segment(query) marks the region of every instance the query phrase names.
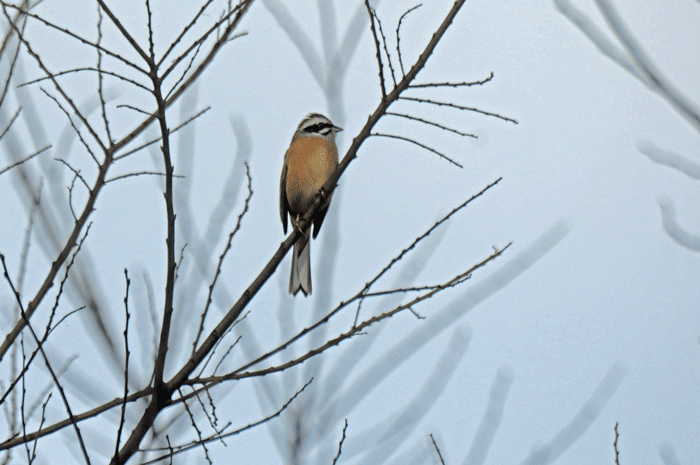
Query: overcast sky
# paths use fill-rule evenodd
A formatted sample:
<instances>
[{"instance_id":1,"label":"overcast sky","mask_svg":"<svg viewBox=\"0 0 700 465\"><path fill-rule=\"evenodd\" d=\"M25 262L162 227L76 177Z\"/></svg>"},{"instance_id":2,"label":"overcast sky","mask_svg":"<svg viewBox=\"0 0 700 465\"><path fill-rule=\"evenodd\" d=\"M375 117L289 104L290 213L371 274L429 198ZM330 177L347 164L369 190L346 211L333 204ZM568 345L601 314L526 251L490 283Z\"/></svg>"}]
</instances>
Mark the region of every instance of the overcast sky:
<instances>
[{"instance_id":1,"label":"overcast sky","mask_svg":"<svg viewBox=\"0 0 700 465\"><path fill-rule=\"evenodd\" d=\"M353 408L324 426L326 435L308 461L330 463L346 418L349 424L342 463L368 463L372 456L359 453L382 432L370 428L409 420L398 415L415 398L440 362L456 368L408 411L416 413L434 401L417 425L404 434L393 463L408 463L401 452L437 464L428 435L433 433L447 464L463 463L482 419L495 378L507 392L502 419L483 464L521 463L568 425L603 382L610 399L595 420L557 460L557 464L613 464L613 426L619 421L621 463L677 463L700 463L700 254L680 246L663 230L660 203L673 205L681 228L700 236L700 182L651 160L637 148L648 143L700 163L700 134L665 102L604 55L548 1L468 1L416 82L473 81L495 75L486 85L468 88L413 90L410 95L452 102L513 118L518 124L474 113L401 101L391 109L434 120L479 137L475 140L386 116L376 130L411 136L438 149L462 165L461 170L433 154L402 141L379 138L368 139L341 180L319 238L311 244L314 295L307 299L285 295L291 259L287 258L250 306L246 322L254 333L261 353L353 294L440 217L500 177L504 179L428 239L410 265L392 270L378 287L427 285L450 279L512 241L511 248L461 286L414 308L425 320L406 312L391 319L343 382L331 378L375 330L328 352L316 377L318 399L335 394L340 403L358 393L353 381L415 331L457 312L464 313L399 366ZM283 154L300 119L309 112L323 112L344 129L337 141L342 155L380 100L374 47L366 17L353 55L330 97L273 14L282 2L261 0L254 5L241 25L248 34L229 44L193 89L169 113L173 127L209 105L212 109L180 136L175 136L176 170L190 170L187 179L176 180L177 195L189 198L189 211L178 211L180 248L193 229L203 234L234 168L239 190L208 260L216 261L245 199L242 156L249 161L254 194L221 279L212 324L257 275L284 238L278 214L278 185ZM162 308L165 214L160 181L138 176L107 187L99 198L86 247L112 313L113 334L123 331L124 267L135 277L147 271L155 287L156 308ZM614 1L617 11L663 74L691 101L700 102L700 3L689 0ZM274 411L263 391L277 389L283 402L308 380L309 367L261 383L242 380L222 402L222 417L240 427ZM210 446L215 463L283 463L275 444L285 420ZM296 23L303 28L325 71L320 21L331 23L340 44L360 2L343 1L319 14L316 1L283 2ZM412 64L448 10L452 2L428 0L404 21L401 44L404 62ZM0 248L16 270L26 218L7 174L0 178L0 217L3 223ZM199 7L197 2L153 2L157 50L162 51ZM94 38L96 7L47 0L36 12ZM85 48L60 48L46 29L31 21L27 32L55 72L84 62ZM132 128L140 116L115 106L124 103L152 108L122 84L108 84L116 133ZM35 85L33 92L54 148L66 125L62 115ZM113 7L146 46L144 2L128 0ZM373 2L392 45L398 17L415 3ZM114 173L163 168L156 148L126 160ZM72 353L65 340L91 328L75 319L55 335L54 344L66 360ZM151 338L147 314L135 315L131 331L137 347ZM515 262L538 241L548 241L549 251L538 250L534 264L520 273ZM614 41L592 0L572 1ZM355 315L354 306L332 323L326 337L348 329ZM173 351L188 354L194 332L181 314L182 345ZM73 432L66 430L54 441L70 462ZM67 80L81 103L91 95L80 90L95 77ZM87 428L86 437L112 445L113 431ZM31 269L43 277L47 260L36 248ZM179 292L179 303L196 298L198 310L206 294L200 288L190 297L186 288ZM146 309L143 280L134 280L133 297ZM195 259L184 258L182 284L195 274ZM255 350L250 344L232 355L231 369ZM363 304L361 317L380 312L388 302ZM29 58L24 57L25 80L41 75ZM145 380L149 377L147 360L132 367ZM81 352L77 364L90 368L94 356ZM76 399L74 409L83 412L96 404ZM3 307L13 301L5 285L0 291ZM128 47L107 30L106 36L124 52ZM279 361L299 355L308 344L302 343ZM58 399L52 399L55 419L64 418ZM56 463L44 447L38 463ZM201 463L201 450L180 460ZM120 395L117 381L104 399ZM5 122L17 107L2 107ZM422 268L420 255L434 249ZM76 299L65 308L83 305Z\"/></svg>"}]
</instances>

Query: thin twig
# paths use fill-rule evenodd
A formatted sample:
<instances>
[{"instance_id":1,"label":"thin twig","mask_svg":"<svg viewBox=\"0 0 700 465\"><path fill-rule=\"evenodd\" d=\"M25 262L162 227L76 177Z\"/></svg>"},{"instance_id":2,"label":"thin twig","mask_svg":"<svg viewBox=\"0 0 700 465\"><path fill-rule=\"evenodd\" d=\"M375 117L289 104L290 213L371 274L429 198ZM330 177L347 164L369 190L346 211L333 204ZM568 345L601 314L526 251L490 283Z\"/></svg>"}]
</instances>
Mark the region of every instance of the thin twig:
<instances>
[{"instance_id":1,"label":"thin twig","mask_svg":"<svg viewBox=\"0 0 700 465\"><path fill-rule=\"evenodd\" d=\"M25 16L35 19L47 26L56 30L68 36L77 40L86 45L96 48L140 72L145 75L149 74L146 70L141 68L134 63L107 49L79 36L67 29L56 25L35 14L29 12L9 3L2 2L3 8L8 7L13 8Z\"/></svg>"},{"instance_id":2,"label":"thin twig","mask_svg":"<svg viewBox=\"0 0 700 465\"><path fill-rule=\"evenodd\" d=\"M126 407L128 395L129 363L130 353L128 343L128 332L130 316L128 308L128 301L130 284L130 280L128 275L128 271L125 267L124 271L125 281L125 295L124 299L125 317L124 341L125 345L125 357L124 380L124 394L116 440L114 456L117 456L119 449L123 428L125 423Z\"/></svg>"},{"instance_id":3,"label":"thin twig","mask_svg":"<svg viewBox=\"0 0 700 465\"><path fill-rule=\"evenodd\" d=\"M490 73L489 77L483 79L478 81L465 82L459 83L452 83L448 82L440 83L435 83L413 84L409 85L409 88L422 88L445 87L467 87L479 85L483 85L493 79L495 73L491 72Z\"/></svg>"},{"instance_id":4,"label":"thin twig","mask_svg":"<svg viewBox=\"0 0 700 465\"><path fill-rule=\"evenodd\" d=\"M186 381L185 384L206 384L208 388L227 380L240 379L264 376L286 370L322 353L346 340L363 333L369 327L379 322L387 319L422 302L431 298L442 290L452 287L455 282L463 281L465 276L471 275L475 271L481 268L498 257L511 246L511 242L504 247L496 250L486 258L469 269L452 278L439 288L419 296L406 304L402 304L382 314L369 318L358 324L353 325L349 330L343 333L299 357L279 365L255 371L242 371L253 365L260 363L261 359L268 358L267 354L226 375L197 378ZM271 352L277 353L288 346L289 341ZM328 315L322 321L327 321Z\"/></svg>"},{"instance_id":5,"label":"thin twig","mask_svg":"<svg viewBox=\"0 0 700 465\"><path fill-rule=\"evenodd\" d=\"M431 435L429 435L435 450L436 450L437 453L441 464L444 465L445 465L445 462L443 458L439 448L438 445L437 445L432 433L429 434Z\"/></svg>"},{"instance_id":6,"label":"thin twig","mask_svg":"<svg viewBox=\"0 0 700 465\"><path fill-rule=\"evenodd\" d=\"M385 101L387 96L385 86L383 71L383 65L381 57L380 46L375 27L374 22L374 16L368 0L365 0L365 5L369 15L371 28L372 33L374 38L376 50L376 58L378 63L380 84L382 97L382 102Z\"/></svg>"},{"instance_id":7,"label":"thin twig","mask_svg":"<svg viewBox=\"0 0 700 465\"><path fill-rule=\"evenodd\" d=\"M22 41L18 40L15 49L10 65L9 69L7 73L7 78L4 83L1 96L0 94L0 107L4 102L10 87L10 83L14 74L15 68L21 47L21 42ZM22 17L21 21L22 23L21 31L23 34L26 27L26 18ZM8 28L6 39L9 41L10 36L13 32L12 28ZM7 44L8 43L3 43L3 49ZM16 20L20 19L17 16L15 19ZM0 51L0 57L2 57L2 53ZM23 3L26 5L27 1Z\"/></svg>"},{"instance_id":8,"label":"thin twig","mask_svg":"<svg viewBox=\"0 0 700 465\"><path fill-rule=\"evenodd\" d=\"M119 397L90 410L58 422L40 431L29 433L17 438L10 439L0 443L0 450L9 450L19 445L53 433L71 425L76 422L80 422L97 416L116 407L120 407L123 402L123 398ZM150 386L128 396L127 402L133 402L146 397L152 396L154 392L153 388Z\"/></svg>"},{"instance_id":9,"label":"thin twig","mask_svg":"<svg viewBox=\"0 0 700 465\"><path fill-rule=\"evenodd\" d=\"M339 458L340 458L342 451L342 446L346 438L346 431L348 427L348 422L345 418L344 425L342 432L342 436L340 442L339 441L338 451L332 463L332 465L336 465Z\"/></svg>"},{"instance_id":10,"label":"thin twig","mask_svg":"<svg viewBox=\"0 0 700 465\"><path fill-rule=\"evenodd\" d=\"M121 23L111 10L106 5L103 0L97 0L98 4L105 12L112 22L117 28L125 39L128 41L131 46L141 57L146 63L149 63L149 57L142 49L137 42ZM147 71L145 74L149 74Z\"/></svg>"},{"instance_id":11,"label":"thin twig","mask_svg":"<svg viewBox=\"0 0 700 465\"><path fill-rule=\"evenodd\" d=\"M92 223L89 223L84 234L77 247L73 253L71 259L66 266L64 276L59 285L59 288L47 323L44 337L42 339L42 344L46 341L51 331L51 323L52 323L59 304L60 299L63 294L64 287L69 277L69 273L75 261L78 254L81 250L84 242L88 236Z\"/></svg>"},{"instance_id":12,"label":"thin twig","mask_svg":"<svg viewBox=\"0 0 700 465\"><path fill-rule=\"evenodd\" d=\"M392 80L395 87L397 83L394 70L391 59L391 57L388 50L386 38L384 34L380 19L376 13L377 12L372 8L372 13L376 19L380 34L382 38L382 41L386 57L387 57L387 63L389 67L391 74Z\"/></svg>"},{"instance_id":13,"label":"thin twig","mask_svg":"<svg viewBox=\"0 0 700 465\"><path fill-rule=\"evenodd\" d=\"M470 111L478 113L488 116L495 117L511 123L518 124L517 120L494 113L485 111L472 107L462 106L447 102L442 102L434 101L429 99L410 97L405 97L401 96L400 99L404 100L417 102L422 103L427 103L439 106L445 106L462 110Z\"/></svg>"},{"instance_id":14,"label":"thin twig","mask_svg":"<svg viewBox=\"0 0 700 465\"><path fill-rule=\"evenodd\" d=\"M163 72L162 78L164 79L169 76L180 63L194 50L204 43L214 31L218 31L220 26L226 22L229 22L222 36L218 38L212 48L208 57L198 66L195 74L199 74L206 67L218 50L226 44L231 34L247 11L252 4L254 0L243 0L233 9L215 23L196 40L192 42L186 50L172 62L168 69ZM231 22L230 19L235 14L235 19Z\"/></svg>"},{"instance_id":15,"label":"thin twig","mask_svg":"<svg viewBox=\"0 0 700 465\"><path fill-rule=\"evenodd\" d=\"M2 264L4 272L4 276L10 287L20 308L21 314L27 325L38 348L44 359L45 364L52 377L55 384L62 398L64 405L74 427L78 441L86 463L89 465L90 461L80 430L74 418L69 404L64 391L52 367L40 341L29 321L27 317L19 294L16 290L9 275L6 264L4 255L0 252L0 260Z\"/></svg>"},{"instance_id":16,"label":"thin twig","mask_svg":"<svg viewBox=\"0 0 700 465\"><path fill-rule=\"evenodd\" d=\"M0 170L0 175L28 161L42 153L52 147L53 146L49 145L45 147L32 154L27 157L12 164Z\"/></svg>"},{"instance_id":17,"label":"thin twig","mask_svg":"<svg viewBox=\"0 0 700 465\"><path fill-rule=\"evenodd\" d=\"M140 172L129 173L122 175L116 176L113 178L106 180L105 183L106 184L127 178L132 177L147 175L160 176L166 176L166 173L147 171L142 171ZM181 175L173 175L172 178L185 178L185 176Z\"/></svg>"},{"instance_id":18,"label":"thin twig","mask_svg":"<svg viewBox=\"0 0 700 465\"><path fill-rule=\"evenodd\" d=\"M236 225L229 235L227 244L219 259L214 278L209 286L209 290L204 310L203 310L199 327L196 337L193 343L192 353L195 352L204 328L205 320L212 302L213 291L221 272L223 263L228 252L231 248L233 238L240 228L244 215L248 212L249 204L253 194L252 185L252 180L248 163L245 162L248 192L242 212L239 214Z\"/></svg>"},{"instance_id":19,"label":"thin twig","mask_svg":"<svg viewBox=\"0 0 700 465\"><path fill-rule=\"evenodd\" d=\"M80 179L80 180L89 192L91 189L88 183L87 182L80 173L80 170L78 170L74 168L66 161L60 158L54 158L54 160L59 162L66 166L66 167L73 172L76 178Z\"/></svg>"},{"instance_id":20,"label":"thin twig","mask_svg":"<svg viewBox=\"0 0 700 465\"><path fill-rule=\"evenodd\" d=\"M436 154L451 163L460 168L463 168L463 166L440 152L432 148L414 140L410 138L397 135L381 133L375 133L371 133L371 136L391 138L397 139L409 142L419 146L427 150Z\"/></svg>"},{"instance_id":21,"label":"thin twig","mask_svg":"<svg viewBox=\"0 0 700 465\"><path fill-rule=\"evenodd\" d=\"M11 23L12 26L28 52L36 62L43 72L50 78L56 89L64 99L70 106L72 110L78 117L83 124L88 130L96 142L103 151L107 149L98 135L89 123L84 115L80 111L76 105L59 84L54 76L45 65L39 56L33 49L23 35L15 25ZM7 10L8 4L2 3L3 12L8 21L10 20Z\"/></svg>"},{"instance_id":22,"label":"thin twig","mask_svg":"<svg viewBox=\"0 0 700 465\"><path fill-rule=\"evenodd\" d=\"M211 436L200 441L195 441L186 445L173 447L169 446L169 453L149 461L143 463L142 465L149 465L154 464L166 458L186 451L199 446L203 443L213 442L221 439L233 436L254 428L267 422L279 416L283 411L287 409L296 398L310 385L313 380L313 377L299 390L279 409L274 413L256 422L247 425L237 430L223 434L218 433ZM162 449L154 449L157 450L164 450Z\"/></svg>"},{"instance_id":23,"label":"thin twig","mask_svg":"<svg viewBox=\"0 0 700 465\"><path fill-rule=\"evenodd\" d=\"M132 110L145 115L151 117L155 118L157 116L153 113L151 113L134 106L126 104L120 104L122 105L117 105L116 108L124 108Z\"/></svg>"},{"instance_id":24,"label":"thin twig","mask_svg":"<svg viewBox=\"0 0 700 465\"><path fill-rule=\"evenodd\" d=\"M178 86L185 78L188 72L192 67L203 45L203 43L196 48L188 64L185 68L181 74L180 78L174 83L170 90L166 95L165 99L167 100L178 87Z\"/></svg>"},{"instance_id":25,"label":"thin twig","mask_svg":"<svg viewBox=\"0 0 700 465\"><path fill-rule=\"evenodd\" d=\"M620 465L619 458L619 452L617 447L618 437L619 439L618 428L618 422L616 422L614 428L615 438L613 443L615 456L615 465Z\"/></svg>"},{"instance_id":26,"label":"thin twig","mask_svg":"<svg viewBox=\"0 0 700 465\"><path fill-rule=\"evenodd\" d=\"M160 68L169 55L174 49L181 41L189 30L193 27L208 7L212 4L214 0L207 0L200 9L191 21L187 25L179 35L170 45L157 64L158 68Z\"/></svg>"},{"instance_id":27,"label":"thin twig","mask_svg":"<svg viewBox=\"0 0 700 465\"><path fill-rule=\"evenodd\" d=\"M96 157L94 153L83 137L82 134L74 122L69 113L57 99L43 88L40 87L41 91L57 104L58 108L64 113L70 124L73 129L77 135L79 139L82 144L86 149L98 166L100 164Z\"/></svg>"},{"instance_id":28,"label":"thin twig","mask_svg":"<svg viewBox=\"0 0 700 465\"><path fill-rule=\"evenodd\" d=\"M118 156L114 156L114 161L119 160L135 153L151 145L160 141L162 137L158 137L141 145L133 149ZM211 109L211 107L207 107L194 115L178 126L171 130L171 135L183 128L198 118Z\"/></svg>"},{"instance_id":29,"label":"thin twig","mask_svg":"<svg viewBox=\"0 0 700 465\"><path fill-rule=\"evenodd\" d=\"M401 52L400 47L400 29L403 19L410 13L418 8L422 6L422 4L419 4L405 11L400 18L397 25L396 34L397 42L396 40L397 46L397 53L400 66L403 78L405 77L405 73L403 65Z\"/></svg>"},{"instance_id":30,"label":"thin twig","mask_svg":"<svg viewBox=\"0 0 700 465\"><path fill-rule=\"evenodd\" d=\"M401 117L437 127L444 130L463 136L468 137L477 138L479 137L473 134L465 133L459 131L452 128L447 127L437 123L420 118L416 117L406 114L390 112L386 111L386 115L389 115Z\"/></svg>"},{"instance_id":31,"label":"thin twig","mask_svg":"<svg viewBox=\"0 0 700 465\"><path fill-rule=\"evenodd\" d=\"M198 437L198 441L196 441L203 449L204 453L209 465L213 465L208 453L208 451L200 430L196 423L196 422L187 402L183 401L183 405L190 419L191 424L196 432ZM177 390L182 398L182 393L180 389Z\"/></svg>"},{"instance_id":32,"label":"thin twig","mask_svg":"<svg viewBox=\"0 0 700 465\"><path fill-rule=\"evenodd\" d=\"M13 116L5 129L0 134L0 140L2 140L6 134L10 129L15 121L19 116L22 110L22 107L19 107Z\"/></svg>"},{"instance_id":33,"label":"thin twig","mask_svg":"<svg viewBox=\"0 0 700 465\"><path fill-rule=\"evenodd\" d=\"M90 72L95 72L99 74L100 78L103 76L111 76L140 88L151 93L151 89L136 81L127 77L114 72L105 70L100 68L84 67L80 68L76 68L59 72L52 75L54 77L58 77L73 73ZM27 86L51 79L50 75L22 83L17 87L22 87Z\"/></svg>"},{"instance_id":34,"label":"thin twig","mask_svg":"<svg viewBox=\"0 0 700 465\"><path fill-rule=\"evenodd\" d=\"M403 250L351 299L345 302L341 302L338 306L325 316L312 325L302 330L298 334L276 348L262 355L239 369L238 371L246 370L266 360L290 346L290 345L328 321L341 310L355 301L361 299L371 287L376 282L396 263L400 260L420 242L427 237L438 227L459 211L464 208L491 188L500 182L502 178L498 179L484 188L478 193L474 195L439 220L423 234L414 240L411 245Z\"/></svg>"},{"instance_id":35,"label":"thin twig","mask_svg":"<svg viewBox=\"0 0 700 465\"><path fill-rule=\"evenodd\" d=\"M106 111L106 103L104 97L103 86L102 63L102 52L97 48L97 61L98 83L98 93L100 101L101 113L108 141L110 145L114 142L113 141L109 127L109 122ZM102 40L102 10L98 4L97 9L98 16L97 29L98 35L97 44L100 45Z\"/></svg>"},{"instance_id":36,"label":"thin twig","mask_svg":"<svg viewBox=\"0 0 700 465\"><path fill-rule=\"evenodd\" d=\"M39 428L38 430L41 431L42 428L45 421L46 415L46 408L52 396L52 393L49 393L47 398L46 400L42 405L42 413ZM36 457L36 448L38 443L38 439L34 441L34 442L32 450L32 462Z\"/></svg>"},{"instance_id":37,"label":"thin twig","mask_svg":"<svg viewBox=\"0 0 700 465\"><path fill-rule=\"evenodd\" d=\"M29 369L32 363L39 352L39 348L46 342L49 336L53 331L68 315L67 315L60 320L52 327L51 325L59 304L60 297L62 296L65 284L67 281L69 276L69 272L74 263L77 256L82 247L83 243L87 237L91 224L86 228L86 233L80 241L68 264L67 264L63 279L61 280L54 304L50 313L50 316L46 325L46 328L37 349L32 354L29 359L29 361L24 363L22 370L18 378L16 378L5 393L0 400L0 405L4 402L7 396L15 387L20 377L24 377L26 373ZM68 314L76 313L76 309Z\"/></svg>"}]
</instances>

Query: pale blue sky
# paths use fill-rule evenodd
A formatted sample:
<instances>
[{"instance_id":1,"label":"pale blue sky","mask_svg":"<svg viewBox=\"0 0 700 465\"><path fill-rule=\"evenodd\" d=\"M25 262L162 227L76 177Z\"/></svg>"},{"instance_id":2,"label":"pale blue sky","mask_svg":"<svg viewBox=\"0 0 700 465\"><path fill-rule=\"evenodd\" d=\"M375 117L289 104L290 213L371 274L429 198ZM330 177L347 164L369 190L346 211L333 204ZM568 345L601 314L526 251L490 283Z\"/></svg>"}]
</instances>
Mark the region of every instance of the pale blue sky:
<instances>
[{"instance_id":1,"label":"pale blue sky","mask_svg":"<svg viewBox=\"0 0 700 465\"><path fill-rule=\"evenodd\" d=\"M476 141L387 117L376 130L410 135L439 149L465 166L460 170L432 154L398 140L368 139L344 175L318 240L312 244L314 298L293 300L285 293L290 263L287 258L250 306L247 321L262 352L280 341L279 306L290 328L307 326L324 291L330 292L329 308L353 295L394 256L437 219L499 177L502 182L453 219L423 247L436 249L421 272L403 286L431 284L450 278L512 241L509 251L458 288L415 308L426 320L405 313L390 320L344 385L335 388L342 391L406 336L446 310L468 308L474 293L553 226L564 239L520 276L468 312L399 367L344 417L349 423L345 463L366 463L367 457L350 455L366 446L368 428L401 410L419 391L453 337L466 351L429 412L407 436L399 451L430 450L428 435L433 433L448 464L463 463L480 422L498 370L512 377L502 421L484 463L520 463L568 424L612 368L625 375L609 402L584 434L555 462L559 464L613 463L613 425L619 421L621 463L663 463L658 448L670 443L681 465L700 461L698 386L700 382L700 256L675 244L662 229L659 200L663 195L674 203L679 222L687 230L700 235L699 183L644 156L636 147L645 140L698 162L700 135L662 100L602 54L549 2L469 2L465 5L417 81L468 81L496 75L490 83L476 88L416 91L410 95L445 100L516 118L518 125L475 114L400 102L391 109L422 116L479 136ZM331 109L307 65L265 6L262 0L254 5L241 26L249 34L231 43L203 75L199 86L168 113L173 126L208 106L212 107L183 137L195 140L191 149L175 136L176 172L192 164L192 174L175 184L179 194L189 195L190 212L178 212L178 221L202 234L223 190L240 142L247 145L254 195L222 276L215 302L221 310L249 284L283 240L277 205L279 175L283 154L298 122L309 111L323 112L346 130L338 138L341 155L379 102L375 49L366 24L342 85L342 99ZM162 306L165 213L159 181L141 176L105 188L99 199L87 245L118 338L123 328L123 268L138 277L146 268L155 287L156 309ZM700 102L699 3L686 0L633 2L615 1L619 13L665 75L688 97ZM221 403L219 416L239 427L274 411L261 392L269 388L285 399L303 384L308 368L261 383L241 381ZM211 446L214 463L282 463L271 436L281 433L278 422ZM413 62L452 2L429 0L403 24L404 61ZM18 212L8 174L0 178L0 218L20 218L0 235L0 249L16 268L26 215ZM94 38L95 6L46 1L37 12ZM153 2L160 50L198 9L197 2ZM31 22L27 33L55 70L85 62L86 49L61 49L41 26ZM132 332L135 346L144 347L151 336L143 280L134 279ZM317 2L295 1L285 3L322 58ZM140 116L114 106L120 102L152 108L151 102L112 82L116 97L110 109L118 133L134 126ZM110 380L106 400L118 396L120 375L82 349L77 364L98 382ZM66 121L35 85L33 93L52 142L58 139ZM143 1L115 4L115 12L145 41ZM189 314L176 315L177 335L172 341L174 357L188 355L194 332ZM318 387L333 383L326 378L369 334L328 352ZM162 166L155 147L120 163L114 173ZM415 4L383 1L376 8L391 39L400 13ZM90 441L113 445L115 415L84 429ZM215 262L241 208L244 191L240 192L209 260ZM64 358L73 353L63 342L87 330L76 318L54 336ZM341 2L335 9L336 28L341 38L358 2ZM342 419L333 419L320 443L334 452L342 430ZM66 454L74 438L68 429L45 444L43 463L50 443ZM354 316L354 307L330 325L328 336L347 330ZM606 26L591 0L574 2L604 31ZM65 79L76 94L96 80L90 76ZM196 299L196 312L206 295L202 287L189 295L186 287L179 300ZM404 269L399 267L380 282L380 290L391 286ZM36 248L31 270L40 274L46 261ZM147 359L131 367L143 379L149 376ZM184 259L182 283L187 283L195 262ZM77 144L72 147L90 177L89 163ZM235 137L231 120L249 132L243 139ZM30 60L24 59L24 74L39 76ZM233 353L230 369L246 358L242 350ZM85 411L95 404L76 399L74 410ZM53 419L63 418L62 407L53 399ZM277 361L303 353L304 342ZM370 304L361 309L365 316L382 309ZM308 460L330 464L324 452ZM3 285L0 298L8 305L9 292ZM203 459L198 451L189 456L190 464ZM331 275L321 261L332 260ZM109 31L106 37L125 50Z\"/></svg>"}]
</instances>

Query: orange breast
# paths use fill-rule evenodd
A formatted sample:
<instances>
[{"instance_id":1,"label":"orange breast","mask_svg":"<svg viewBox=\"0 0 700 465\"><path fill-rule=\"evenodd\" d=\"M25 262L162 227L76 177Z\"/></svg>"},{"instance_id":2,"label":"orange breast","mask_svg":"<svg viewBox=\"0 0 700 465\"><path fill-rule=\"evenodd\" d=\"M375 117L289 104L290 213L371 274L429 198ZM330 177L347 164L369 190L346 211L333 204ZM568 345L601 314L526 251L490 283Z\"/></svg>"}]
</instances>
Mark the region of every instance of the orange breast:
<instances>
[{"instance_id":1,"label":"orange breast","mask_svg":"<svg viewBox=\"0 0 700 465\"><path fill-rule=\"evenodd\" d=\"M338 166L338 158L337 149L334 143L318 137L303 137L292 143L285 156L287 165L286 186L286 194L290 209L293 213L303 213L308 209L315 195Z\"/></svg>"}]
</instances>

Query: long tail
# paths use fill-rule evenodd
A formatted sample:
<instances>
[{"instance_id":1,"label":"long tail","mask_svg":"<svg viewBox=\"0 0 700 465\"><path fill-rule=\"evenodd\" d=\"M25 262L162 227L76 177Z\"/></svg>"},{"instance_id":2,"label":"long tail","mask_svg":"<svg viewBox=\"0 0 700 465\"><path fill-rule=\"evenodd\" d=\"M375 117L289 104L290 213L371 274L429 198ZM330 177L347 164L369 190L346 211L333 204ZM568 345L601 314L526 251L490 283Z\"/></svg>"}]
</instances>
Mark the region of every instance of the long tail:
<instances>
[{"instance_id":1,"label":"long tail","mask_svg":"<svg viewBox=\"0 0 700 465\"><path fill-rule=\"evenodd\" d=\"M295 243L293 251L291 271L289 285L289 293L295 295L300 289L306 297L312 293L310 262L310 241L308 236L303 236Z\"/></svg>"}]
</instances>

